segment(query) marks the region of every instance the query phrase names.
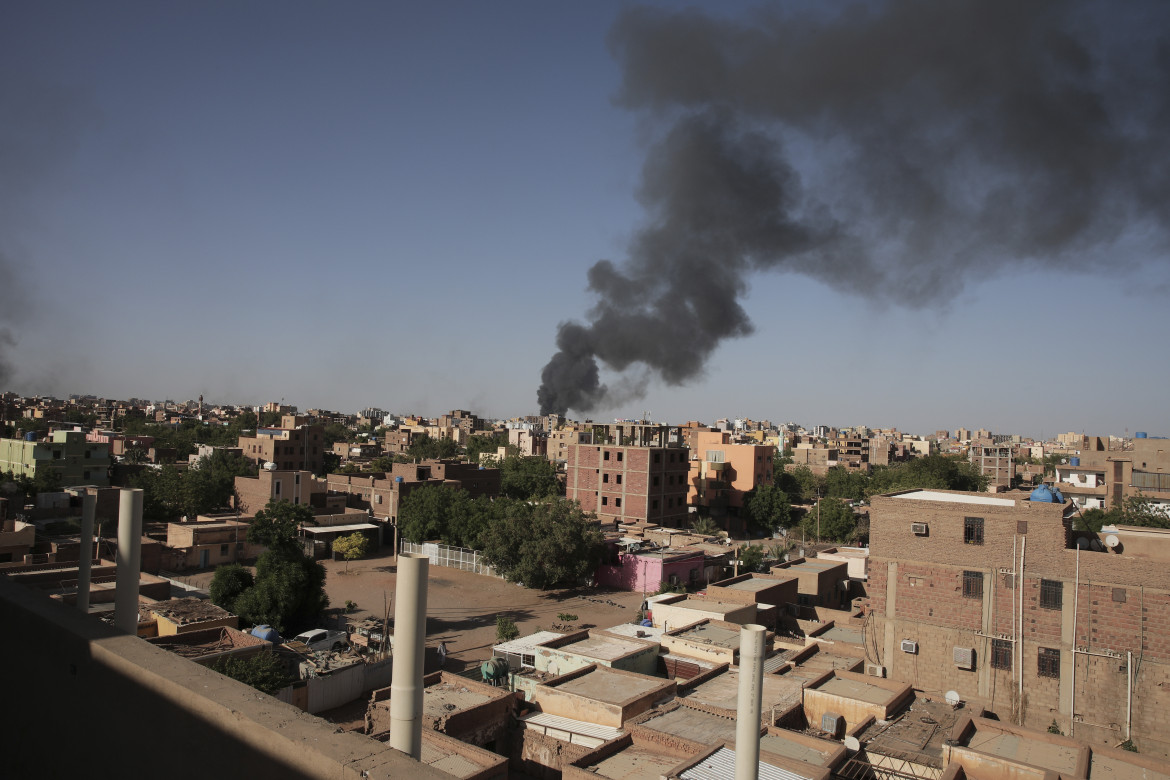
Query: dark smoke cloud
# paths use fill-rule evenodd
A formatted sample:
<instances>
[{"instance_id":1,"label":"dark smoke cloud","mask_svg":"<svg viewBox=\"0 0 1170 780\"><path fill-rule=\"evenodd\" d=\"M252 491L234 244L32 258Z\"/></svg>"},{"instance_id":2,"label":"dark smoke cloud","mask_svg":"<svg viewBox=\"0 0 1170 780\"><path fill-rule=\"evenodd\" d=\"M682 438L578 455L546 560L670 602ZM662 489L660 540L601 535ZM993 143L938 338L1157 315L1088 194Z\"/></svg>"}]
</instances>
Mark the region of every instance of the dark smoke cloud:
<instances>
[{"instance_id":1,"label":"dark smoke cloud","mask_svg":"<svg viewBox=\"0 0 1170 780\"><path fill-rule=\"evenodd\" d=\"M543 411L587 410L616 401L601 380L599 363L618 373L638 364L670 385L679 385L701 374L707 359L722 340L751 333L752 325L740 302L753 271L779 269L807 275L843 292L914 304L947 302L969 281L1016 268L1092 269L1105 258L1114 268L1128 263L1107 253L1128 236L1141 235L1147 251L1162 255L1170 245L1170 27L1167 6L1006 0L893 0L825 16L760 13L751 23L714 19L699 13L635 7L621 14L610 33L610 46L624 73L617 101L657 129L643 169L639 198L648 216L621 266L603 259L589 270L588 287L598 297L587 324L563 322L537 398Z\"/></svg>"}]
</instances>

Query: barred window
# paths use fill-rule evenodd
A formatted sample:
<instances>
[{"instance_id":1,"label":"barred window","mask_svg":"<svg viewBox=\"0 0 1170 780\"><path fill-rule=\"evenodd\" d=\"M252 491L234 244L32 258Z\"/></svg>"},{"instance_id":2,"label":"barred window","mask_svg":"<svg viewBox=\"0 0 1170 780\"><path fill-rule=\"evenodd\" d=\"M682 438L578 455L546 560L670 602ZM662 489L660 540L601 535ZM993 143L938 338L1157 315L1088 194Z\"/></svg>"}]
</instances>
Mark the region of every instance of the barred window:
<instances>
[{"instance_id":1,"label":"barred window","mask_svg":"<svg viewBox=\"0 0 1170 780\"><path fill-rule=\"evenodd\" d=\"M975 517L966 517L964 520L964 540L966 544L982 545L984 542L984 519Z\"/></svg>"},{"instance_id":2,"label":"barred window","mask_svg":"<svg viewBox=\"0 0 1170 780\"><path fill-rule=\"evenodd\" d=\"M1039 648L1038 655L1038 676L1043 677L1060 679L1060 653L1059 649L1047 648Z\"/></svg>"},{"instance_id":3,"label":"barred window","mask_svg":"<svg viewBox=\"0 0 1170 780\"><path fill-rule=\"evenodd\" d=\"M1042 579L1040 585L1040 607L1047 609L1062 609L1062 588L1063 584L1061 581L1047 580Z\"/></svg>"},{"instance_id":4,"label":"barred window","mask_svg":"<svg viewBox=\"0 0 1170 780\"><path fill-rule=\"evenodd\" d=\"M983 595L983 573L975 571L964 571L963 575L962 594L964 598L981 599Z\"/></svg>"},{"instance_id":5,"label":"barred window","mask_svg":"<svg viewBox=\"0 0 1170 780\"><path fill-rule=\"evenodd\" d=\"M1012 645L1011 641L1002 639L993 639L991 650L991 665L993 669L1011 670L1012 666Z\"/></svg>"}]
</instances>

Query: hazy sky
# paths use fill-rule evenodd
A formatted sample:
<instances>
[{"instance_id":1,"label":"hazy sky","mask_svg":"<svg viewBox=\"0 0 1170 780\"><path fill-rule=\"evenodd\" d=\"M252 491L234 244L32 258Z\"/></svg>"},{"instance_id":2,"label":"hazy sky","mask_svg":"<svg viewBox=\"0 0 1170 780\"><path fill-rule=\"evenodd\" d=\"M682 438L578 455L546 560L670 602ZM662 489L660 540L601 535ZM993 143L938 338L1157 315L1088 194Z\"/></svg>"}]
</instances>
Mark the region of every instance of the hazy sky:
<instances>
[{"instance_id":1,"label":"hazy sky","mask_svg":"<svg viewBox=\"0 0 1170 780\"><path fill-rule=\"evenodd\" d=\"M602 258L629 269L630 247L654 217L642 165L681 114L723 106L722 61L700 59L680 75L678 58L736 41L768 51L793 14L793 5L710 4L687 18L696 24L657 49L660 31L679 19L614 3L542 3L22 2L0 9L0 358L10 365L2 389L36 393L265 402L353 411L369 405L433 415L460 407L499 417L535 413L542 369L554 353L560 322L590 322L601 294L585 275ZM1168 162L1114 178L1138 154L1096 154L1094 136L1077 134L1077 117L1050 119L1081 141L1068 158L1094 160L1067 185L1110 215L1108 236L1021 255L1016 237L949 250L956 236L971 239L961 210L900 212L907 196L897 166L858 174L849 150L873 156L892 137L860 128L897 128L903 160L916 131L915 112L888 113L911 99L889 83L868 83L875 63L857 62L857 97L840 87L831 103L792 67L831 67L794 54L792 63L763 63L759 83L727 99L763 137L782 138L794 173L851 241L884 248L876 266L747 263L736 278L738 304L753 327L717 339L676 385L636 360L622 377L601 366L611 394L589 414L595 420L642 413L670 422L736 416L922 431L963 426L1037 435L1062 432L1170 434L1170 305L1165 213L1123 193L1130 184L1154 202ZM961 106L924 124L924 161L963 155L935 141L983 110ZM985 198L1018 157L983 154L956 175ZM1141 89L1170 92L1161 70L1116 100L1142 106ZM1170 122L1161 95L1145 117L1121 113L1115 123ZM639 74L641 49L664 57L667 76ZM947 66L901 58L924 73ZM1108 14L1093 27L1108 44ZM877 62L895 57L875 44ZM972 33L999 39L995 26ZM801 24L837 24L814 15Z\"/></svg>"}]
</instances>

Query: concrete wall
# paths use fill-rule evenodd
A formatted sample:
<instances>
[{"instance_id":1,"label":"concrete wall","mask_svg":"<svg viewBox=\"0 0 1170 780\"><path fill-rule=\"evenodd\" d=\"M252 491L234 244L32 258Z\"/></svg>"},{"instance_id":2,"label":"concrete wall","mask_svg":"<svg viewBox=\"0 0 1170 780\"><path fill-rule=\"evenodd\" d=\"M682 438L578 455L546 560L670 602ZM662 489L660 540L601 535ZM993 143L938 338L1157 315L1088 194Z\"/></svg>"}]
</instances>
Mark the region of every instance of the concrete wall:
<instances>
[{"instance_id":1,"label":"concrete wall","mask_svg":"<svg viewBox=\"0 0 1170 780\"><path fill-rule=\"evenodd\" d=\"M22 716L7 723L5 739L23 749L6 753L4 773L12 777L53 777L124 778L129 770L120 756L133 756L133 766L164 766L170 780L206 780L209 762L182 758L193 744L206 756L214 756L214 773L221 778L248 780L264 776L303 780L411 777L430 780L446 780L448 775L411 760L387 746L353 733L336 733L333 726L208 669L108 627L40 594L0 578L0 621L16 636L38 637L37 651L24 656L22 673L8 676L5 693L21 704ZM63 701L75 712L91 713L85 729L71 731L64 750L60 730L44 726L59 719Z\"/></svg>"}]
</instances>

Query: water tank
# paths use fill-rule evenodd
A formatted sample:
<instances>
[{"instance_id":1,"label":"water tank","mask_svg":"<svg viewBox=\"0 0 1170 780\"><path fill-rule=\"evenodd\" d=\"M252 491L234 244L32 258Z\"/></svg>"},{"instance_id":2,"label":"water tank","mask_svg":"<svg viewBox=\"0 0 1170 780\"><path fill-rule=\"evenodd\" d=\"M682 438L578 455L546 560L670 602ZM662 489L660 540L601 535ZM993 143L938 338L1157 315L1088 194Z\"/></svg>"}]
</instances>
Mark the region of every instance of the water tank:
<instances>
[{"instance_id":1,"label":"water tank","mask_svg":"<svg viewBox=\"0 0 1170 780\"><path fill-rule=\"evenodd\" d=\"M1030 495L1029 500L1033 502L1053 503L1055 499L1052 489L1047 485L1040 485L1033 490Z\"/></svg>"},{"instance_id":2,"label":"water tank","mask_svg":"<svg viewBox=\"0 0 1170 780\"><path fill-rule=\"evenodd\" d=\"M34 431L26 432L24 437L25 441L33 442L37 441L37 433Z\"/></svg>"},{"instance_id":3,"label":"water tank","mask_svg":"<svg viewBox=\"0 0 1170 780\"><path fill-rule=\"evenodd\" d=\"M1147 432L1135 432L1135 438L1140 439L1146 439L1147 437Z\"/></svg>"},{"instance_id":4,"label":"water tank","mask_svg":"<svg viewBox=\"0 0 1170 780\"><path fill-rule=\"evenodd\" d=\"M402 483L405 479L401 476L396 476L394 480L397 483Z\"/></svg>"},{"instance_id":5,"label":"water tank","mask_svg":"<svg viewBox=\"0 0 1170 780\"><path fill-rule=\"evenodd\" d=\"M1080 467L1080 457L1070 457L1070 467Z\"/></svg>"},{"instance_id":6,"label":"water tank","mask_svg":"<svg viewBox=\"0 0 1170 780\"><path fill-rule=\"evenodd\" d=\"M269 625L259 625L252 628L251 635L276 644L280 644L280 637L277 631Z\"/></svg>"},{"instance_id":7,"label":"water tank","mask_svg":"<svg viewBox=\"0 0 1170 780\"><path fill-rule=\"evenodd\" d=\"M484 682L491 683L498 681L506 680L509 673L509 665L507 659L500 657L494 657L485 661L481 666L481 674Z\"/></svg>"},{"instance_id":8,"label":"water tank","mask_svg":"<svg viewBox=\"0 0 1170 780\"><path fill-rule=\"evenodd\" d=\"M653 623L651 619L643 619L641 622L641 626L646 627L652 627Z\"/></svg>"}]
</instances>

